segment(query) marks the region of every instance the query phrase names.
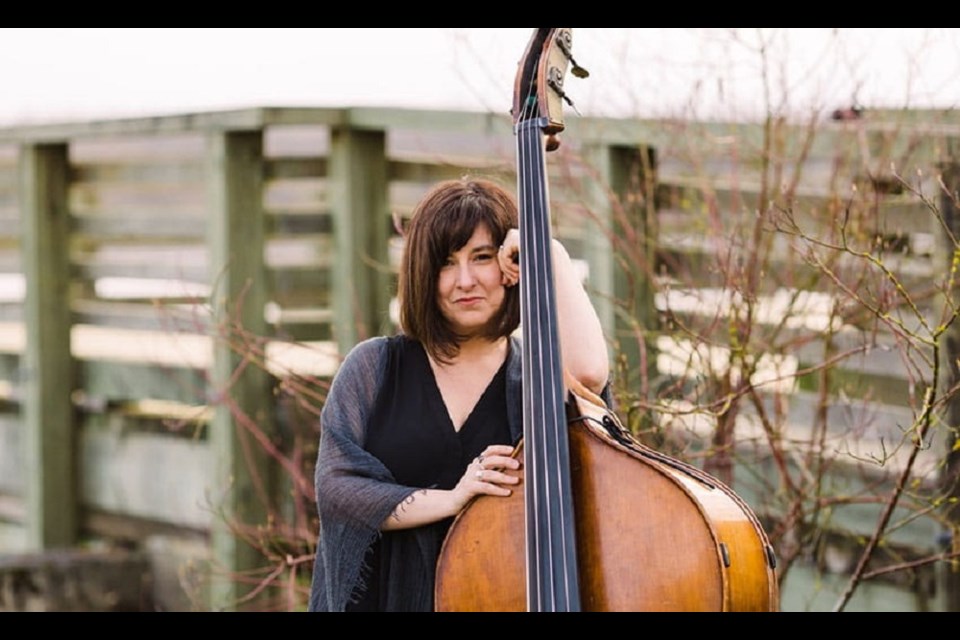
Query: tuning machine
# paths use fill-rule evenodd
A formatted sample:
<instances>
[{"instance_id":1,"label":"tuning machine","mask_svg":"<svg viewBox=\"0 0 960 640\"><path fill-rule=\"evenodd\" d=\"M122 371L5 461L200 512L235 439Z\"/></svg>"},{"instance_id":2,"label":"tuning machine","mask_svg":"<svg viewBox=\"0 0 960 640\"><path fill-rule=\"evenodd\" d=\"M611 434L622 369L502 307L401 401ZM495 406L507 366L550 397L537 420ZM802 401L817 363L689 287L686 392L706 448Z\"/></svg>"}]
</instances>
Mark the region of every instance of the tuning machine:
<instances>
[{"instance_id":1,"label":"tuning machine","mask_svg":"<svg viewBox=\"0 0 960 640\"><path fill-rule=\"evenodd\" d=\"M577 63L572 54L572 32L568 29L564 29L558 37L558 45L568 59L571 65L571 73L580 79L589 77L589 72Z\"/></svg>"}]
</instances>

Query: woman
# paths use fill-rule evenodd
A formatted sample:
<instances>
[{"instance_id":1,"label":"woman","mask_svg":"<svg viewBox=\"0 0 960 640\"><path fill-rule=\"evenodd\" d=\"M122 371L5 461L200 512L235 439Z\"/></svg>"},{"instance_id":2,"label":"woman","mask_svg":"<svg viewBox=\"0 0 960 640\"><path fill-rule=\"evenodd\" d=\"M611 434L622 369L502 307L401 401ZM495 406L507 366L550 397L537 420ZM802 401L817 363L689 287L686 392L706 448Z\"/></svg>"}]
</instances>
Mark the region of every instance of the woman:
<instances>
[{"instance_id":1,"label":"woman","mask_svg":"<svg viewBox=\"0 0 960 640\"><path fill-rule=\"evenodd\" d=\"M408 227L399 283L401 335L370 339L356 346L346 357L332 385L321 415L322 429L316 475L320 531L309 609L319 611L428 611L433 609L434 576L439 549L454 516L476 495L506 496L519 487L521 463L510 455L521 436L520 347L512 335L519 323L517 209L510 195L491 181L465 180L439 183L419 202ZM608 383L608 355L600 323L563 247L554 240L553 253L560 342L564 367L587 388L599 393Z\"/></svg>"}]
</instances>

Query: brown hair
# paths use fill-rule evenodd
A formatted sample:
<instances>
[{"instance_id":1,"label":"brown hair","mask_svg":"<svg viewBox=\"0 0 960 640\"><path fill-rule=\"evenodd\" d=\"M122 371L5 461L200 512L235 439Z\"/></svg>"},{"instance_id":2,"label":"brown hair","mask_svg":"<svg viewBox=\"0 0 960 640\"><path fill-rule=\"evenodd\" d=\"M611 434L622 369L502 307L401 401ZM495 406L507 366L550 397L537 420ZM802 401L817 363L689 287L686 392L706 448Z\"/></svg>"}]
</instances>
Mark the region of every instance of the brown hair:
<instances>
[{"instance_id":1,"label":"brown hair","mask_svg":"<svg viewBox=\"0 0 960 640\"><path fill-rule=\"evenodd\" d=\"M517 206L511 195L490 180L465 178L438 183L417 204L405 234L406 240L400 267L398 294L401 327L405 334L420 341L431 357L445 363L457 355L462 337L455 332L441 313L437 300L437 287L440 271L450 254L464 247L478 226L486 225L496 246L502 244L509 229L517 227ZM482 335L491 339L507 336L517 328L520 319L519 286L505 289L504 302L498 314L494 316Z\"/></svg>"}]
</instances>

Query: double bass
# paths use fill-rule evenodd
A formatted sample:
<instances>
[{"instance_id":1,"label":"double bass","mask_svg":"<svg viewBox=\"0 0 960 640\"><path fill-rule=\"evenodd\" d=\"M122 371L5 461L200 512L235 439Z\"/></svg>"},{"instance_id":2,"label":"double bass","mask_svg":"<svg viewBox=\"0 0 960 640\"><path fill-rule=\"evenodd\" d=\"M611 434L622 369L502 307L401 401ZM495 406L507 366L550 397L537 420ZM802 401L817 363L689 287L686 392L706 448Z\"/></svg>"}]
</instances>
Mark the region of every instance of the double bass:
<instances>
[{"instance_id":1,"label":"double bass","mask_svg":"<svg viewBox=\"0 0 960 640\"><path fill-rule=\"evenodd\" d=\"M574 76L586 74L573 59L570 28L536 28L520 63L515 83L513 111L517 148L523 384L523 438L513 454L523 458L523 489L505 497L478 496L456 517L443 544L437 566L435 604L437 611L521 611L544 612L611 611L777 611L779 603L775 553L756 515L735 492L701 469L660 453L635 439L603 400L565 374L560 360L550 247L550 216L545 153L557 147L557 136L563 129L564 77L572 63Z\"/></svg>"}]
</instances>

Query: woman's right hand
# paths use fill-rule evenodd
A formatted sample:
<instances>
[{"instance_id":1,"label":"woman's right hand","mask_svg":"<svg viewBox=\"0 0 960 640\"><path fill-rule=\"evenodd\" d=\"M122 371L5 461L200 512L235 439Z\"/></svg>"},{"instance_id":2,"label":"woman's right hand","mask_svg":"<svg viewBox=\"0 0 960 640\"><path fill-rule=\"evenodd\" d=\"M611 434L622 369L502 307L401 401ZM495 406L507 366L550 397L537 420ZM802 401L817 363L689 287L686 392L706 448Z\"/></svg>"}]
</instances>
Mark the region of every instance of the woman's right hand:
<instances>
[{"instance_id":1,"label":"woman's right hand","mask_svg":"<svg viewBox=\"0 0 960 640\"><path fill-rule=\"evenodd\" d=\"M463 509L472 498L478 495L489 495L505 497L512 494L512 488L520 483L520 475L509 473L518 471L521 465L519 460L513 456L514 447L507 445L490 445L468 465L466 471L452 492L457 513Z\"/></svg>"}]
</instances>

